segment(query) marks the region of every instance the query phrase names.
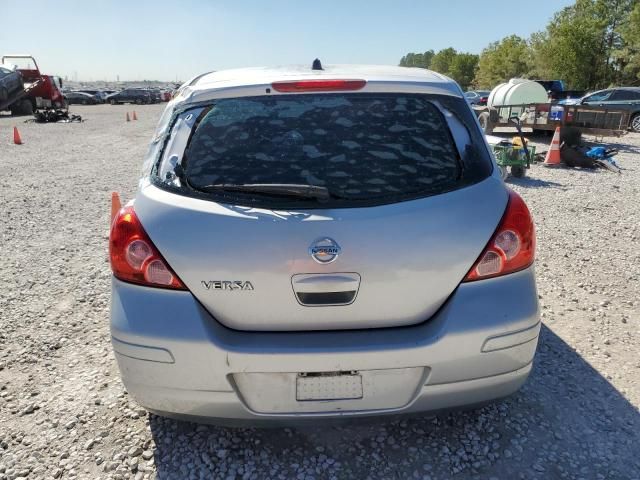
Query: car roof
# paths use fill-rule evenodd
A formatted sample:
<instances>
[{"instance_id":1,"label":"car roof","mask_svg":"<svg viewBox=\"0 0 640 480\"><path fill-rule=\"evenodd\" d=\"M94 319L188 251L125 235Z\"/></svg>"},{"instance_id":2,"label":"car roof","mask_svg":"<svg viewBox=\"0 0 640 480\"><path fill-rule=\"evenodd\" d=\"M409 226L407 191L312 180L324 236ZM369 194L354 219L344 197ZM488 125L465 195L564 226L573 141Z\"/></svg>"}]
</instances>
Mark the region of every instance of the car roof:
<instances>
[{"instance_id":1,"label":"car roof","mask_svg":"<svg viewBox=\"0 0 640 480\"><path fill-rule=\"evenodd\" d=\"M397 91L409 91L411 86L422 91L462 97L463 93L453 80L441 74L425 69L378 65L324 65L322 70L313 70L310 65L301 65L245 68L216 71L196 76L181 87L177 103L191 103L221 95L214 94L229 90L249 90L253 87L267 88L274 82L301 79L365 79L370 86L378 83L379 89L365 87L364 91L392 91L392 85L397 85ZM383 88L380 84L386 84Z\"/></svg>"},{"instance_id":2,"label":"car roof","mask_svg":"<svg viewBox=\"0 0 640 480\"><path fill-rule=\"evenodd\" d=\"M621 90L636 91L640 91L640 87L615 87L611 89Z\"/></svg>"}]
</instances>

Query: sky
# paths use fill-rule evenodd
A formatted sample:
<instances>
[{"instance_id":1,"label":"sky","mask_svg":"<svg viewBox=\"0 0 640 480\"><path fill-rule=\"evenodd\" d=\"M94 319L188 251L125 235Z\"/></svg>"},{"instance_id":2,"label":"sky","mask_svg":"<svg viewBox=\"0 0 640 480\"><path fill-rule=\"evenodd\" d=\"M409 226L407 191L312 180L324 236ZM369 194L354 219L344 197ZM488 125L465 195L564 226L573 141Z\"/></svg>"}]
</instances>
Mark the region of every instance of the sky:
<instances>
[{"instance_id":1,"label":"sky","mask_svg":"<svg viewBox=\"0 0 640 480\"><path fill-rule=\"evenodd\" d=\"M571 4L574 0L486 0L482 2L475 0L340 0L245 0L218 1L212 0L109 0L105 1L57 0L0 0L0 53L31 53L44 73L86 81L99 80L186 80L200 73L227 68L309 63L318 56L324 63L397 64L405 53L452 47L459 51L479 53L490 43L512 34L524 37L543 29L556 11ZM23 19L27 21L2 21L5 19Z\"/></svg>"}]
</instances>

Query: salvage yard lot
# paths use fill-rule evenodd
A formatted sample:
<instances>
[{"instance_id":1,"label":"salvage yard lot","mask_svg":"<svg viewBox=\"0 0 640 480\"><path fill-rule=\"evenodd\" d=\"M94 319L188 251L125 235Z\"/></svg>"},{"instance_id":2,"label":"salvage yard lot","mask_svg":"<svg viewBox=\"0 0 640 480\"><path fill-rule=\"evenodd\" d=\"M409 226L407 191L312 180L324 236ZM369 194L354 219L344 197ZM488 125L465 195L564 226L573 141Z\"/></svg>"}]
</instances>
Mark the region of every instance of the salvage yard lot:
<instances>
[{"instance_id":1,"label":"salvage yard lot","mask_svg":"<svg viewBox=\"0 0 640 480\"><path fill-rule=\"evenodd\" d=\"M407 478L640 479L640 134L630 134L615 142L622 173L532 167L525 178L510 182L532 209L538 233L537 276L544 324L533 373L522 391L501 402L471 411L444 413L435 417L387 418L343 424L262 429L232 429L179 422L147 414L124 392L111 349L108 324L110 273L107 254L110 191L116 191L129 200L135 191L143 156L163 105L136 107L139 121L125 123L126 106L73 107L86 123L38 125L0 114L1 265L0 272L0 480L19 478L175 478L312 479ZM25 144L18 147L10 143L12 125L18 125ZM546 150L549 139L539 139L538 150Z\"/></svg>"}]
</instances>

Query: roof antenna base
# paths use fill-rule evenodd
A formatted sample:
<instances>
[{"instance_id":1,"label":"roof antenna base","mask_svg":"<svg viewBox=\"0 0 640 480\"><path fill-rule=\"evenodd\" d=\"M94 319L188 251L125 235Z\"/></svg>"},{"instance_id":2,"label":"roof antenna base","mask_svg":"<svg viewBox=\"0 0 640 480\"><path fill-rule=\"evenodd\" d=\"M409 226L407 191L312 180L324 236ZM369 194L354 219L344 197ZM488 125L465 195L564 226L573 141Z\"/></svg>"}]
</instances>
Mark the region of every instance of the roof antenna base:
<instances>
[{"instance_id":1,"label":"roof antenna base","mask_svg":"<svg viewBox=\"0 0 640 480\"><path fill-rule=\"evenodd\" d=\"M322 66L321 61L317 58L313 61L312 66L312 70L324 70Z\"/></svg>"}]
</instances>

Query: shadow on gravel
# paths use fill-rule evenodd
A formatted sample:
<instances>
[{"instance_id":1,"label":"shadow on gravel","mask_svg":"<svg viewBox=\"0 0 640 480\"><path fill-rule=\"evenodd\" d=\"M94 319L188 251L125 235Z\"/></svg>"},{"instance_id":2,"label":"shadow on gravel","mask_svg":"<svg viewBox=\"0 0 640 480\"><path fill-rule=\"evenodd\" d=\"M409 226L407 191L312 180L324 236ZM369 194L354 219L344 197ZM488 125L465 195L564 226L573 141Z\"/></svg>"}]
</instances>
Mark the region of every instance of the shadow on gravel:
<instances>
[{"instance_id":1,"label":"shadow on gravel","mask_svg":"<svg viewBox=\"0 0 640 480\"><path fill-rule=\"evenodd\" d=\"M302 428L234 429L179 422L150 415L151 431L156 444L155 461L159 479L188 478L374 479L381 478L406 479L475 478L479 479L498 478L540 479L573 478L630 480L638 478L640 470L640 413L615 388L551 330L543 326L536 364L530 379L520 392L505 400L475 410L442 414L435 417L405 417L369 420L346 425L326 424Z\"/></svg>"},{"instance_id":2,"label":"shadow on gravel","mask_svg":"<svg viewBox=\"0 0 640 480\"><path fill-rule=\"evenodd\" d=\"M519 178L513 177L508 177L506 181L507 184L512 184L517 185L524 188L563 188L564 185L556 182L539 179L538 178L526 177Z\"/></svg>"}]
</instances>

